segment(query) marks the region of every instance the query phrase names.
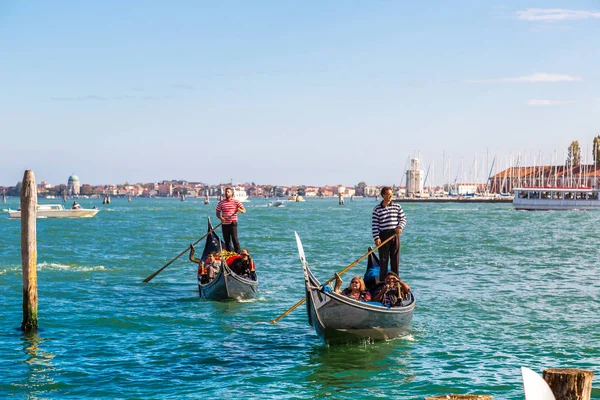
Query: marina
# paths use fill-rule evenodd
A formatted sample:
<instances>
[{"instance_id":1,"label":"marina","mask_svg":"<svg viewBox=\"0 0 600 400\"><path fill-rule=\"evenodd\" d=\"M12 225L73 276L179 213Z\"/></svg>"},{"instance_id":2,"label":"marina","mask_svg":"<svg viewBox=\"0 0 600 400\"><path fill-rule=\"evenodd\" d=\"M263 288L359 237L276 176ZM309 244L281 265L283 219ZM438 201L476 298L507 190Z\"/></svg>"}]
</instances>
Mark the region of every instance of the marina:
<instances>
[{"instance_id":1,"label":"marina","mask_svg":"<svg viewBox=\"0 0 600 400\"><path fill-rule=\"evenodd\" d=\"M211 396L245 397L250 390L268 399L332 397L344 398L389 397L415 400L441 393L487 393L499 399L522 400L521 365L536 371L559 366L595 370L600 363L600 344L596 328L600 305L597 284L599 250L589 235L600 222L600 213L522 213L505 203L403 203L408 223L402 239L400 277L410 285L417 299L409 333L392 340L327 346L308 323L306 307L297 308L275 325L267 323L305 296L304 280L293 232L299 232L313 275L325 278L356 260L372 243L369 218L375 199L356 199L340 207L336 198L287 203L276 211L260 202L250 202L240 220L240 243L254 255L261 287L255 298L242 302L207 301L198 297L197 265L182 257L149 284L140 282L150 272L206 233L206 216L214 216L214 207L204 206L201 200L181 202L174 199L113 199L110 205L98 204L103 211L91 220L38 219L39 332L29 340L16 330L21 322L22 281L18 223L0 217L0 233L4 239L0 248L0 301L4 306L0 334L3 338L0 394L17 398L155 398ZM343 275L344 281L364 273L363 262ZM600 398L596 374L591 398ZM18 208L18 199L8 198L7 207Z\"/></svg>"}]
</instances>

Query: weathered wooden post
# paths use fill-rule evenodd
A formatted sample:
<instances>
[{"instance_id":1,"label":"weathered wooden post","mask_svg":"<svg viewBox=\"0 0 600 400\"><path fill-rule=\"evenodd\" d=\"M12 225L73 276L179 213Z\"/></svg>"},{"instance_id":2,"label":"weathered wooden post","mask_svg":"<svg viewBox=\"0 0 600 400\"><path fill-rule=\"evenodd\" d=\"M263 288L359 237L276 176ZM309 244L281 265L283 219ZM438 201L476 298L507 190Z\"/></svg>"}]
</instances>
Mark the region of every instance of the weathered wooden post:
<instances>
[{"instance_id":1,"label":"weathered wooden post","mask_svg":"<svg viewBox=\"0 0 600 400\"><path fill-rule=\"evenodd\" d=\"M36 270L37 262L36 228L37 206L37 192L34 174L32 170L26 170L24 176L21 187L20 197L21 217L21 245L23 288L23 321L20 329L26 332L32 332L38 330L38 323L37 319L38 309L37 276Z\"/></svg>"},{"instance_id":2,"label":"weathered wooden post","mask_svg":"<svg viewBox=\"0 0 600 400\"><path fill-rule=\"evenodd\" d=\"M432 397L426 397L425 400L492 400L492 396L490 395L465 394L450 394L448 395L444 395Z\"/></svg>"},{"instance_id":3,"label":"weathered wooden post","mask_svg":"<svg viewBox=\"0 0 600 400\"><path fill-rule=\"evenodd\" d=\"M557 400L589 400L591 397L593 371L577 369L547 369L543 371L543 378L548 384L554 395Z\"/></svg>"}]
</instances>

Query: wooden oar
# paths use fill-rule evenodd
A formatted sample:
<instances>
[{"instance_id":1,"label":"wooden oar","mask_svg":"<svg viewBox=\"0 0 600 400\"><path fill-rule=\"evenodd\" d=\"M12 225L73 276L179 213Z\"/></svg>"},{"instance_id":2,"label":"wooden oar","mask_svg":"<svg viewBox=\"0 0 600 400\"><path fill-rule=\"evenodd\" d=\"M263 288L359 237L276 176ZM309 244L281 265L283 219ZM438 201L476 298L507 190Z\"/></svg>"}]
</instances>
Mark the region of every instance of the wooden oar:
<instances>
[{"instance_id":1,"label":"wooden oar","mask_svg":"<svg viewBox=\"0 0 600 400\"><path fill-rule=\"evenodd\" d=\"M151 280L162 271L171 264L184 254L188 252L190 250L189 245L185 250L180 253L173 259L151 275L142 281L145 283L149 282ZM193 243L193 245L195 245L205 238L211 233L215 230L222 225L222 222L210 230L203 236Z\"/></svg>"},{"instance_id":2,"label":"wooden oar","mask_svg":"<svg viewBox=\"0 0 600 400\"><path fill-rule=\"evenodd\" d=\"M369 251L337 274L340 276L356 265L365 258L380 248L394 238L397 235L393 235L382 242L376 247ZM278 317L270 321L271 324L275 324L284 317L299 306L306 301L306 298L303 298L293 306L285 312ZM322 285L326 285L335 280L335 274L334 276Z\"/></svg>"}]
</instances>

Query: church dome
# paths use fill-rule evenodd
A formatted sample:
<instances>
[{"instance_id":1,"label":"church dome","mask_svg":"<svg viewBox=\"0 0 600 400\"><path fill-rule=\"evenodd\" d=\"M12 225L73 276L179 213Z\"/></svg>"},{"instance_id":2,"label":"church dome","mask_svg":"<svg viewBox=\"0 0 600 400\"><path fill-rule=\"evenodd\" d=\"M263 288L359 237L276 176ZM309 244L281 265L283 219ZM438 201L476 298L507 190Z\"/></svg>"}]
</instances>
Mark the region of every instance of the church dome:
<instances>
[{"instance_id":1,"label":"church dome","mask_svg":"<svg viewBox=\"0 0 600 400\"><path fill-rule=\"evenodd\" d=\"M78 182L79 180L79 178L75 175L74 174L72 175L68 178L68 182Z\"/></svg>"}]
</instances>

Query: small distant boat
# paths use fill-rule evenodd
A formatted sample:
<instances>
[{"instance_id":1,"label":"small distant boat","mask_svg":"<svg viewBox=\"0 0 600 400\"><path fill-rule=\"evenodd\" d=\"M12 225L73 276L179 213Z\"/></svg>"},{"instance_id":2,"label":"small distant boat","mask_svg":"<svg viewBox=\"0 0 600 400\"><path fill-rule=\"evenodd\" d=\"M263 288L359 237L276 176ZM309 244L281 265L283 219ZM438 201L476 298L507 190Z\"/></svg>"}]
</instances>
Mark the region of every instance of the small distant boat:
<instances>
[{"instance_id":1,"label":"small distant boat","mask_svg":"<svg viewBox=\"0 0 600 400\"><path fill-rule=\"evenodd\" d=\"M38 218L88 218L93 217L101 210L95 209L87 209L83 208L73 209L65 209L62 204L45 204L41 205L37 205L37 210L36 214ZM9 218L21 218L21 213L20 209L15 211L9 209Z\"/></svg>"},{"instance_id":2,"label":"small distant boat","mask_svg":"<svg viewBox=\"0 0 600 400\"><path fill-rule=\"evenodd\" d=\"M284 206L284 202L279 200L273 202L269 202L268 205L270 206L279 207Z\"/></svg>"},{"instance_id":3,"label":"small distant boat","mask_svg":"<svg viewBox=\"0 0 600 400\"><path fill-rule=\"evenodd\" d=\"M297 247L304 273L308 320L309 324L313 326L317 334L329 344L369 340L385 340L394 338L404 335L409 331L416 302L411 291L408 298L403 306L389 308L377 302L362 302L334 292L327 286L322 285L313 275L306 260L302 244L298 235L296 234ZM368 269L374 267L377 260L371 253Z\"/></svg>"},{"instance_id":4,"label":"small distant boat","mask_svg":"<svg viewBox=\"0 0 600 400\"><path fill-rule=\"evenodd\" d=\"M293 195L288 198L289 201L298 202L303 202L306 200L302 197L304 196L297 195Z\"/></svg>"},{"instance_id":5,"label":"small distant boat","mask_svg":"<svg viewBox=\"0 0 600 400\"><path fill-rule=\"evenodd\" d=\"M220 270L213 280L205 284L198 283L200 297L213 300L240 300L251 299L255 297L258 291L258 281L245 278L235 274L229 267L226 260L223 260ZM209 217L208 222L208 232L210 232L206 238L205 245L201 260L205 260L210 252L220 252L224 245L218 235L212 230L213 228Z\"/></svg>"},{"instance_id":6,"label":"small distant boat","mask_svg":"<svg viewBox=\"0 0 600 400\"><path fill-rule=\"evenodd\" d=\"M561 188L554 187L550 188L540 187L526 187L524 188L515 188L514 191L513 205L516 210L585 210L600 209L600 189L563 187Z\"/></svg>"}]
</instances>

